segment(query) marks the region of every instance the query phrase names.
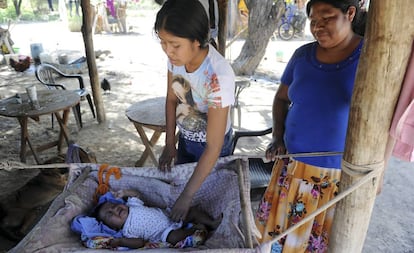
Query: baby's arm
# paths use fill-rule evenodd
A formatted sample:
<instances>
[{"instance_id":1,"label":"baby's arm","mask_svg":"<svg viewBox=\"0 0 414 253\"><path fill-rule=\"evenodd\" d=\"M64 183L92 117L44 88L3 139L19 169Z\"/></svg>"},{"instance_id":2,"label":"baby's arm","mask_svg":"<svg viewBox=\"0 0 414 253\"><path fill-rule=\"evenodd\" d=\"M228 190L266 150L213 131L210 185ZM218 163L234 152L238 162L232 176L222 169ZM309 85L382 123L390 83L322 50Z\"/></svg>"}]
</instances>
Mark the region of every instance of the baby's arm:
<instances>
[{"instance_id":1,"label":"baby's arm","mask_svg":"<svg viewBox=\"0 0 414 253\"><path fill-rule=\"evenodd\" d=\"M126 247L136 249L141 248L145 246L146 241L140 238L129 238L123 237L121 238L115 238L110 241L110 246L114 248L119 247Z\"/></svg>"}]
</instances>

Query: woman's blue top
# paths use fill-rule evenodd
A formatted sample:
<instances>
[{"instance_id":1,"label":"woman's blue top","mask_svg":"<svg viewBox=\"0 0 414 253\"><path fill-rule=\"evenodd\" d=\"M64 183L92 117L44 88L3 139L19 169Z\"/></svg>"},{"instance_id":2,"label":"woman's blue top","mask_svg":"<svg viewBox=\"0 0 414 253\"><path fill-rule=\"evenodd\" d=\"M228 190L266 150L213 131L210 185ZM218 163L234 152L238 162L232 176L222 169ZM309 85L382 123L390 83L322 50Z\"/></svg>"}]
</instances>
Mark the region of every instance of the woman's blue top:
<instances>
[{"instance_id":1,"label":"woman's blue top","mask_svg":"<svg viewBox=\"0 0 414 253\"><path fill-rule=\"evenodd\" d=\"M316 58L317 41L304 45L297 49L289 61L281 79L282 84L289 85L288 96L291 102L285 123L285 133L284 138L287 149L290 154L313 152L342 152L344 151L351 99L361 49L363 44L361 39L361 42L348 58L335 64L327 64L319 62ZM341 155L334 156L310 157L301 157L296 159L305 163L317 166L329 168L341 168Z\"/></svg>"}]
</instances>

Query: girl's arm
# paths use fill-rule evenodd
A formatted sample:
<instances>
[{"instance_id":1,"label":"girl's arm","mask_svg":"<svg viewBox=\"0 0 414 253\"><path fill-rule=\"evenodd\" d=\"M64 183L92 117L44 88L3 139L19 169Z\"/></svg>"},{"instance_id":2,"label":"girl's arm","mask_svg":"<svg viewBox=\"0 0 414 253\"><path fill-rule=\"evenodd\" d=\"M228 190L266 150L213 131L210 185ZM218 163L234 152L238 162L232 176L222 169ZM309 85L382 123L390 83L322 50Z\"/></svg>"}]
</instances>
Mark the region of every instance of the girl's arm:
<instances>
[{"instance_id":1,"label":"girl's arm","mask_svg":"<svg viewBox=\"0 0 414 253\"><path fill-rule=\"evenodd\" d=\"M227 122L229 107L223 108L209 108L208 113L207 136L206 147L192 175L186 185L183 191L175 203L171 211L171 218L176 221L183 220L187 215L193 197L212 170L218 159L224 142L225 131Z\"/></svg>"},{"instance_id":2,"label":"girl's arm","mask_svg":"<svg viewBox=\"0 0 414 253\"><path fill-rule=\"evenodd\" d=\"M176 149L175 145L176 141L175 139L176 125L176 110L177 98L172 88L172 73L168 70L167 79L167 85L168 83L166 102L166 143L163 151L159 159L159 169L164 170L170 170L172 161L176 156Z\"/></svg>"}]
</instances>

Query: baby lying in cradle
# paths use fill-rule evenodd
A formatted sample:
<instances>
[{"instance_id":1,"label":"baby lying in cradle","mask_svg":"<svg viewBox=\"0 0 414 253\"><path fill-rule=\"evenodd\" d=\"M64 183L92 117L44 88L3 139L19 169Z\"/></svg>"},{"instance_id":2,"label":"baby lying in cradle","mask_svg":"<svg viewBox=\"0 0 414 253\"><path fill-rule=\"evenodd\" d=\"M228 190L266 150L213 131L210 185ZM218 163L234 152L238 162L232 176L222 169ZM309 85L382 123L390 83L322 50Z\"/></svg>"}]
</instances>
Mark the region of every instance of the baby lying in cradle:
<instances>
[{"instance_id":1,"label":"baby lying in cradle","mask_svg":"<svg viewBox=\"0 0 414 253\"><path fill-rule=\"evenodd\" d=\"M99 248L117 248L121 247L134 248L141 248L150 244L163 243L167 243L172 247L180 248L189 247L195 247L205 242L208 232L214 230L218 227L220 220L214 220L207 214L196 208L191 208L186 220L179 222L171 221L164 209L146 206L144 202L139 199L139 193L134 190L123 190L115 194L109 193L102 195L91 216L117 233L110 237L105 237L97 242L101 244ZM127 197L126 202L123 198ZM77 222L75 217L74 222Z\"/></svg>"}]
</instances>

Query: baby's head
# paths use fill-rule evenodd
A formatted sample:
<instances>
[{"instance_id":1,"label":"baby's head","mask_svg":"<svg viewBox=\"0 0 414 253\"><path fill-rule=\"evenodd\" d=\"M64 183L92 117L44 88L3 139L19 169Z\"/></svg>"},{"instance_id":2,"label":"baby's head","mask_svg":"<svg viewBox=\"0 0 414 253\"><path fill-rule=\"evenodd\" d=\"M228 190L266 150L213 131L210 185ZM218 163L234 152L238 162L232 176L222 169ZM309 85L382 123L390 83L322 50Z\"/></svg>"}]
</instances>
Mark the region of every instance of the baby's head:
<instances>
[{"instance_id":1,"label":"baby's head","mask_svg":"<svg viewBox=\"0 0 414 253\"><path fill-rule=\"evenodd\" d=\"M129 212L129 207L124 204L126 203L122 198L117 198L110 192L108 192L101 196L100 197L97 205L92 212L92 216L96 218L99 221L103 222L107 226L114 230L118 230L122 228L128 216Z\"/></svg>"},{"instance_id":2,"label":"baby's head","mask_svg":"<svg viewBox=\"0 0 414 253\"><path fill-rule=\"evenodd\" d=\"M97 207L94 212L95 216L98 221L101 221L106 225L111 228L115 230L120 230L123 226L129 214L129 207L124 204L107 201L97 206Z\"/></svg>"}]
</instances>

